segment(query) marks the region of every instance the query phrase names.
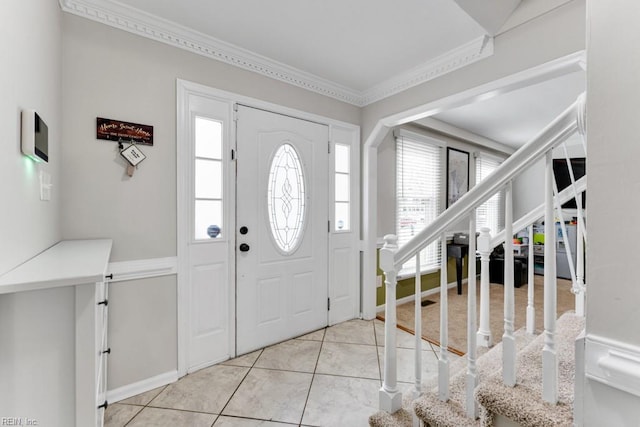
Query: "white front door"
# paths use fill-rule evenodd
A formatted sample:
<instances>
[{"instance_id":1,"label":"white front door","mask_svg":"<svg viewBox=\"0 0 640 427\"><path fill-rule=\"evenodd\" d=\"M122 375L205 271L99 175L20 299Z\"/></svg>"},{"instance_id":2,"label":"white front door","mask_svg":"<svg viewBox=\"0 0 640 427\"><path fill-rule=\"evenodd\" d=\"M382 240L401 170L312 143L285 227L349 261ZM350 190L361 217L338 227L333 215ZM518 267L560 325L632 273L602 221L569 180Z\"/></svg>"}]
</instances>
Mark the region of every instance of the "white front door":
<instances>
[{"instance_id":1,"label":"white front door","mask_svg":"<svg viewBox=\"0 0 640 427\"><path fill-rule=\"evenodd\" d=\"M327 254L328 250L328 126L244 106L238 106L237 125L237 174L236 203L237 353L241 354L327 326L328 314Z\"/></svg>"}]
</instances>

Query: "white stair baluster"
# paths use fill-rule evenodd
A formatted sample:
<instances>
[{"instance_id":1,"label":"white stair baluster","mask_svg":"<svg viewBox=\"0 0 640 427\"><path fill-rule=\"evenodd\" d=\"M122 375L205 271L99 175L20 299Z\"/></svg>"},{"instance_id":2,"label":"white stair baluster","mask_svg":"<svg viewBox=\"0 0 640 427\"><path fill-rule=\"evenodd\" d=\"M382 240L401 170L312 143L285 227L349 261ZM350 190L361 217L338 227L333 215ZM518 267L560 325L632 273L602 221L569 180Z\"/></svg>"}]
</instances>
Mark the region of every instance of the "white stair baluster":
<instances>
[{"instance_id":1,"label":"white stair baluster","mask_svg":"<svg viewBox=\"0 0 640 427\"><path fill-rule=\"evenodd\" d=\"M438 363L438 394L440 400L446 402L449 397L449 371L448 348L448 288L447 267L448 263L447 250L447 243L444 231L441 235L441 270L440 275L441 279L440 288L440 355Z\"/></svg>"},{"instance_id":2,"label":"white stair baluster","mask_svg":"<svg viewBox=\"0 0 640 427\"><path fill-rule=\"evenodd\" d=\"M578 193L576 186L576 182L572 164L571 163L570 159L565 142L562 144L564 151L566 161L571 183L572 190L575 198L577 207L578 217L584 217L581 198L581 193ZM586 228L584 222L577 225L582 228L583 235L586 236L587 234ZM556 194L558 193L556 189Z\"/></svg>"},{"instance_id":3,"label":"white stair baluster","mask_svg":"<svg viewBox=\"0 0 640 427\"><path fill-rule=\"evenodd\" d=\"M535 289L534 264L534 242L533 237L534 233L533 229L533 225L530 225L528 229L529 242L528 251L528 296L526 316L526 331L530 334L535 334L535 305L534 307L535 300L534 293Z\"/></svg>"},{"instance_id":4,"label":"white stair baluster","mask_svg":"<svg viewBox=\"0 0 640 427\"><path fill-rule=\"evenodd\" d=\"M512 182L509 182L506 187L505 196L505 233L504 256L504 332L502 341L503 345L503 381L508 386L515 386L516 382L516 350L514 333L515 301L514 278L513 228L512 189Z\"/></svg>"},{"instance_id":5,"label":"white stair baluster","mask_svg":"<svg viewBox=\"0 0 640 427\"><path fill-rule=\"evenodd\" d=\"M422 393L421 389L422 381L422 335L421 328L422 324L421 295L422 291L421 286L421 273L420 252L416 253L415 266L415 286L414 290L415 296L415 311L414 315L415 319L414 325L415 337L415 386L413 394L413 399L417 399ZM421 422L416 413L412 410L412 423L413 427L421 427Z\"/></svg>"},{"instance_id":6,"label":"white stair baluster","mask_svg":"<svg viewBox=\"0 0 640 427\"><path fill-rule=\"evenodd\" d=\"M389 413L393 413L400 409L402 405L402 396L397 387L397 360L396 337L397 320L396 317L396 296L397 274L394 262L394 256L397 249L397 237L394 235L386 235L384 238L385 243L383 247L380 251L380 268L384 271L385 277L386 292L385 307L385 336L384 359L384 372L383 385L379 392L379 408Z\"/></svg>"},{"instance_id":7,"label":"white stair baluster","mask_svg":"<svg viewBox=\"0 0 640 427\"><path fill-rule=\"evenodd\" d=\"M576 296L580 294L581 291L579 287L576 275L575 267L573 260L571 249L571 245L569 241L563 214L561 205L557 197L555 198L556 204L555 204L559 221L563 241L565 249L566 256L572 282L572 286L571 290ZM558 191L557 184L554 177L553 187L554 189L554 194L557 195Z\"/></svg>"},{"instance_id":8,"label":"white stair baluster","mask_svg":"<svg viewBox=\"0 0 640 427\"><path fill-rule=\"evenodd\" d=\"M422 322L421 313L422 315L421 304L421 274L420 251L416 255L415 293L415 323L414 327L415 335L415 382L414 399L420 396L421 392L422 374L422 334L421 330Z\"/></svg>"},{"instance_id":9,"label":"white stair baluster","mask_svg":"<svg viewBox=\"0 0 640 427\"><path fill-rule=\"evenodd\" d=\"M553 169L552 150L546 153L545 180L545 233L544 276L544 345L542 358L543 368L543 400L556 405L558 397L558 365L555 342L555 338L557 303L556 244L556 234L554 212L553 187Z\"/></svg>"},{"instance_id":10,"label":"white stair baluster","mask_svg":"<svg viewBox=\"0 0 640 427\"><path fill-rule=\"evenodd\" d=\"M466 390L466 413L469 418L476 419L478 415L478 407L474 395L474 391L478 384L476 361L476 351L477 347L476 338L477 319L476 300L476 210L472 209L470 213L469 230L468 272L468 280L467 295L468 301L467 312L467 339L468 343L467 354L468 365L467 367Z\"/></svg>"},{"instance_id":11,"label":"white stair baluster","mask_svg":"<svg viewBox=\"0 0 640 427\"><path fill-rule=\"evenodd\" d=\"M490 291L489 266L491 250L491 237L489 228L483 227L480 231L477 241L477 246L481 259L481 278L480 301L480 323L477 335L478 346L489 347L493 346L490 324Z\"/></svg>"}]
</instances>

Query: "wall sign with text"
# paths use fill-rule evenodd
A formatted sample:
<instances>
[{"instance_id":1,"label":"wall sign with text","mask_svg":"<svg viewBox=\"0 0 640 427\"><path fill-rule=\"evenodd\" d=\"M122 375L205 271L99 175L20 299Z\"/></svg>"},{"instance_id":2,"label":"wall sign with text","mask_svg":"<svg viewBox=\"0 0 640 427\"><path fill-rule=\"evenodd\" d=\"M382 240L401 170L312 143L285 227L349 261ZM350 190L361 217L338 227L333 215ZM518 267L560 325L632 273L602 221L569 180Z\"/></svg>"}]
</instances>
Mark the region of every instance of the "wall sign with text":
<instances>
[{"instance_id":1,"label":"wall sign with text","mask_svg":"<svg viewBox=\"0 0 640 427\"><path fill-rule=\"evenodd\" d=\"M129 142L151 146L153 146L153 126L146 125L127 122L103 118L97 117L97 139L125 142Z\"/></svg>"}]
</instances>

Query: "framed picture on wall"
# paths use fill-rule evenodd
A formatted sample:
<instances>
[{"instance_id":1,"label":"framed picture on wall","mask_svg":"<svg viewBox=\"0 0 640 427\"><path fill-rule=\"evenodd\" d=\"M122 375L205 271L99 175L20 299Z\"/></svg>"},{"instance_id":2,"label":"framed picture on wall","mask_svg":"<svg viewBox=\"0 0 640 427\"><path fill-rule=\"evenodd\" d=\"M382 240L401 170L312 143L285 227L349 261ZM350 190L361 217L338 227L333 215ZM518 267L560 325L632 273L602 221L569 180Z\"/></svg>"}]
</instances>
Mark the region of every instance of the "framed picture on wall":
<instances>
[{"instance_id":1,"label":"framed picture on wall","mask_svg":"<svg viewBox=\"0 0 640 427\"><path fill-rule=\"evenodd\" d=\"M469 190L469 153L452 148L447 148L447 209Z\"/></svg>"}]
</instances>

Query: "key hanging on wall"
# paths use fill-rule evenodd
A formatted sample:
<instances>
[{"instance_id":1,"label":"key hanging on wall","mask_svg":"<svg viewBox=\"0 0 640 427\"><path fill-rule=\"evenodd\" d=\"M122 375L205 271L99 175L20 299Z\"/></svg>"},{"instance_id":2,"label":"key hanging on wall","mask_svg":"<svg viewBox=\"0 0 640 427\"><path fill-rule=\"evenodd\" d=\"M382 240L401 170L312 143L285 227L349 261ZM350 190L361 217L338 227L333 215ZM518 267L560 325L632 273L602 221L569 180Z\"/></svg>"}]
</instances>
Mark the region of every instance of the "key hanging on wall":
<instances>
[{"instance_id":1,"label":"key hanging on wall","mask_svg":"<svg viewBox=\"0 0 640 427\"><path fill-rule=\"evenodd\" d=\"M119 147L121 156L128 162L126 172L129 177L132 177L139 163L141 163L146 157L133 141L131 143L128 147L124 148L123 143L120 139L119 143Z\"/></svg>"}]
</instances>

